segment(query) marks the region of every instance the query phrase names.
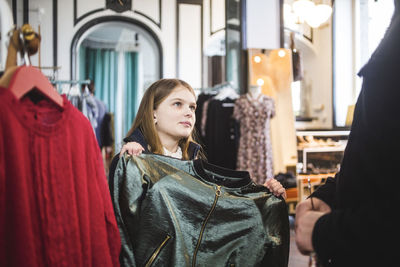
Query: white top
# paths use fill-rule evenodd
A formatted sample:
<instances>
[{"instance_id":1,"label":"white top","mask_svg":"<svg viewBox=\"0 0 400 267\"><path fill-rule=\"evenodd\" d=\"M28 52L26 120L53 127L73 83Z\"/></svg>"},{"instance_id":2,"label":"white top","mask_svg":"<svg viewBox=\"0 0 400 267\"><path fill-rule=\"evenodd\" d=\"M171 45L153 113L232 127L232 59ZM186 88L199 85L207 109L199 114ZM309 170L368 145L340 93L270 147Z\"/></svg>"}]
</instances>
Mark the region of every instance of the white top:
<instances>
[{"instance_id":1,"label":"white top","mask_svg":"<svg viewBox=\"0 0 400 267\"><path fill-rule=\"evenodd\" d=\"M178 148L176 152L171 152L167 149L164 147L163 146L164 153L162 153L166 156L169 156L175 158L182 159L182 151L180 147L178 145Z\"/></svg>"}]
</instances>

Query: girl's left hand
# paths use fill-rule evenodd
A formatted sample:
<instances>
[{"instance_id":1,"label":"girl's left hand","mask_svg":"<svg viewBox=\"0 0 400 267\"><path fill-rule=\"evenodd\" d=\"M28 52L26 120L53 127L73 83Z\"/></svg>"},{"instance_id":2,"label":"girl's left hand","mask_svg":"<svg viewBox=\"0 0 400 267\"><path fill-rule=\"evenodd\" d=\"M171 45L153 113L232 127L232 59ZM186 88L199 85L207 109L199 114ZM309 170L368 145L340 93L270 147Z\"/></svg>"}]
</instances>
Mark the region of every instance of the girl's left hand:
<instances>
[{"instance_id":1,"label":"girl's left hand","mask_svg":"<svg viewBox=\"0 0 400 267\"><path fill-rule=\"evenodd\" d=\"M275 179L273 178L269 178L264 184L264 186L268 188L275 196L282 196L285 200L286 198L286 191L282 184Z\"/></svg>"}]
</instances>

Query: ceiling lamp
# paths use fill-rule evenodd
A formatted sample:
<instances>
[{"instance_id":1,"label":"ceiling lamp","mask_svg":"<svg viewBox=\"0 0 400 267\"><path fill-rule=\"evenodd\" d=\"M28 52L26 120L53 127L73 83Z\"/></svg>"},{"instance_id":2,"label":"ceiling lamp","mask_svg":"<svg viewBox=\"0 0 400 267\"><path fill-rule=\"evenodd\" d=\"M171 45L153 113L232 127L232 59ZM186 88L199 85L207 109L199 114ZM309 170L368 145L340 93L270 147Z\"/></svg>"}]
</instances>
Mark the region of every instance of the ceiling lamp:
<instances>
[{"instance_id":1,"label":"ceiling lamp","mask_svg":"<svg viewBox=\"0 0 400 267\"><path fill-rule=\"evenodd\" d=\"M293 11L298 18L299 23L303 23L306 22L310 27L317 28L324 23L329 19L332 13L332 8L329 4L325 4L320 1L316 4L310 0L296 0L292 5Z\"/></svg>"},{"instance_id":2,"label":"ceiling lamp","mask_svg":"<svg viewBox=\"0 0 400 267\"><path fill-rule=\"evenodd\" d=\"M314 28L317 28L328 20L332 13L332 9L331 6L324 4L319 4L314 6L313 12L309 13L308 17L304 18L307 23L307 24Z\"/></svg>"},{"instance_id":3,"label":"ceiling lamp","mask_svg":"<svg viewBox=\"0 0 400 267\"><path fill-rule=\"evenodd\" d=\"M294 12L297 16L300 23L304 23L305 19L310 15L310 12L312 12L315 6L314 2L313 2L309 0L298 0L294 2L292 6Z\"/></svg>"}]
</instances>

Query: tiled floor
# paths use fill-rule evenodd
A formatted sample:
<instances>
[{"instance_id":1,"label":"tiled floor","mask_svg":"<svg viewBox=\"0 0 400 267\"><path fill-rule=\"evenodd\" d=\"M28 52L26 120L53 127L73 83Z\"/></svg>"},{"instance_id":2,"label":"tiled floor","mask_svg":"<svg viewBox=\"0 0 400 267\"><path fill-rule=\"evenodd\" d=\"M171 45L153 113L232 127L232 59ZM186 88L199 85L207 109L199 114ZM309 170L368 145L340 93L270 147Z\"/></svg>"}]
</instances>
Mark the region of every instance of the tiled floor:
<instances>
[{"instance_id":1,"label":"tiled floor","mask_svg":"<svg viewBox=\"0 0 400 267\"><path fill-rule=\"evenodd\" d=\"M295 241L295 235L293 227L293 222L291 217L291 219L290 240L290 245L289 260L288 267L308 267L308 263L309 257L301 254L297 248Z\"/></svg>"}]
</instances>

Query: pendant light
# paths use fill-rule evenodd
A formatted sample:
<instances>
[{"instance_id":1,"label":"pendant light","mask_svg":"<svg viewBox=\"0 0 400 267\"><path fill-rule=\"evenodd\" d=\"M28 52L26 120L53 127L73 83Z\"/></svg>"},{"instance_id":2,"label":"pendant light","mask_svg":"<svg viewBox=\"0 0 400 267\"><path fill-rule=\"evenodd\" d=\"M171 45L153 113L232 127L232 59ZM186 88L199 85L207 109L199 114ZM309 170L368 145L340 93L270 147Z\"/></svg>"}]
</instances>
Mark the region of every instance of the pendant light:
<instances>
[{"instance_id":1,"label":"pendant light","mask_svg":"<svg viewBox=\"0 0 400 267\"><path fill-rule=\"evenodd\" d=\"M306 22L310 27L317 28L324 23L329 19L332 13L332 8L330 4L326 4L326 1L321 0L316 2L309 0L296 0L292 5L293 12L298 18L298 23L302 23Z\"/></svg>"}]
</instances>

